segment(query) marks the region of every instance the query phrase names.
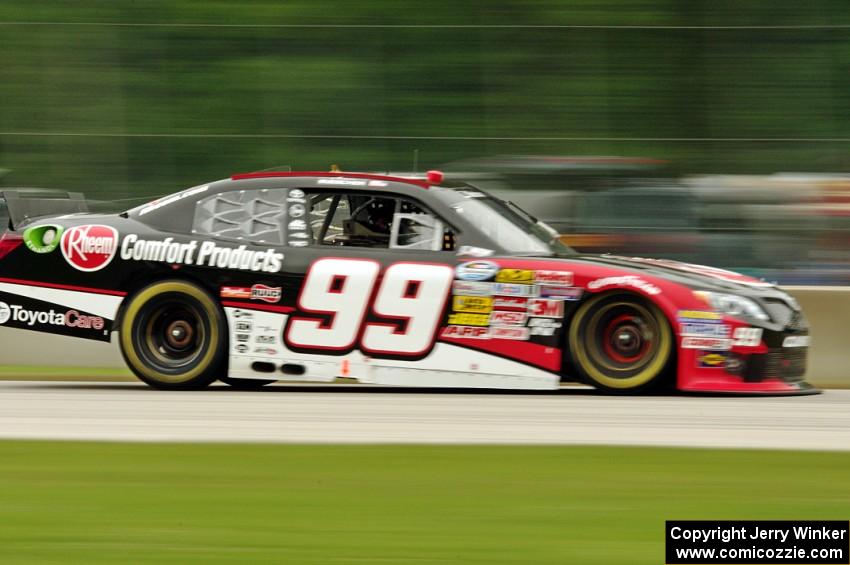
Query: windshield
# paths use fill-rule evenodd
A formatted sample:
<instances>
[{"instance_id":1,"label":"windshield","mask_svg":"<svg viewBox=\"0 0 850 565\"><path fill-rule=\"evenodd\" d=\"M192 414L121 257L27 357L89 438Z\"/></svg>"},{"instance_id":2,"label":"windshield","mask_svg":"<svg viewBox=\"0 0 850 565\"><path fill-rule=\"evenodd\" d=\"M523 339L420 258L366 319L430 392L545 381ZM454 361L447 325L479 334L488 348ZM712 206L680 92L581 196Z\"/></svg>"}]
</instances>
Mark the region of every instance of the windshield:
<instances>
[{"instance_id":1,"label":"windshield","mask_svg":"<svg viewBox=\"0 0 850 565\"><path fill-rule=\"evenodd\" d=\"M466 217L490 238L510 253L520 255L552 255L575 254L572 249L560 242L556 231L544 223L539 221L512 204L492 197L483 192L473 189L463 189L455 192L465 197L462 201L454 203L452 207L458 214Z\"/></svg>"}]
</instances>

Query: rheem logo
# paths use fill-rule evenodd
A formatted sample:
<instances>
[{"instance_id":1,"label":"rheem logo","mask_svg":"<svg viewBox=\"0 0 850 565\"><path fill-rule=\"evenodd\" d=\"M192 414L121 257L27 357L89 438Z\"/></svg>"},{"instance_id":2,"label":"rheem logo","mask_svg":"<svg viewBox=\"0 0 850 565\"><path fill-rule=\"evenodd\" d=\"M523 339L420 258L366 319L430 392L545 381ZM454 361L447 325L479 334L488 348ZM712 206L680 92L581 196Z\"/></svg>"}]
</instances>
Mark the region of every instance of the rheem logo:
<instances>
[{"instance_id":1,"label":"rheem logo","mask_svg":"<svg viewBox=\"0 0 850 565\"><path fill-rule=\"evenodd\" d=\"M118 247L118 233L113 227L101 225L85 225L71 228L65 231L62 235L60 246L63 255L69 264L76 269L85 272L91 272L103 269L111 262L115 255Z\"/></svg>"}]
</instances>

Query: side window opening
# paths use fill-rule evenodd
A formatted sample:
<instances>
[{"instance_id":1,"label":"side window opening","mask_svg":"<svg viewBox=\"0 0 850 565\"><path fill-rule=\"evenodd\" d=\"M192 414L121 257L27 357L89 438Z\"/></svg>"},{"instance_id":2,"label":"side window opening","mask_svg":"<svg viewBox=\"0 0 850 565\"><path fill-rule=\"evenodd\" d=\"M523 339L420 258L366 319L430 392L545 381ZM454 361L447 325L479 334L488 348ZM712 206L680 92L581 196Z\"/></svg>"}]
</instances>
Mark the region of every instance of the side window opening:
<instances>
[{"instance_id":1,"label":"side window opening","mask_svg":"<svg viewBox=\"0 0 850 565\"><path fill-rule=\"evenodd\" d=\"M380 248L434 250L454 250L454 235L444 223L416 203L407 199L384 195L355 193L344 194L340 193L330 194L313 194L310 199L310 226L314 242L320 245L327 245Z\"/></svg>"},{"instance_id":2,"label":"side window opening","mask_svg":"<svg viewBox=\"0 0 850 565\"><path fill-rule=\"evenodd\" d=\"M193 233L228 239L245 240L255 243L281 245L285 243L284 238L286 191L282 189L259 189L217 194L197 202L193 226Z\"/></svg>"}]
</instances>

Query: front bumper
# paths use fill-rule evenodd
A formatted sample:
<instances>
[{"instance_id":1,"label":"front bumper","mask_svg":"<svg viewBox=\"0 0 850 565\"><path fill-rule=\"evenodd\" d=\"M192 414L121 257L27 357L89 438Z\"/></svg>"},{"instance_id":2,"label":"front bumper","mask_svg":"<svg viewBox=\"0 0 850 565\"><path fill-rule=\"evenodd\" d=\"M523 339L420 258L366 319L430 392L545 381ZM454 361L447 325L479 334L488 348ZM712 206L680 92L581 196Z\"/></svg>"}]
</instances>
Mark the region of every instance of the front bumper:
<instances>
[{"instance_id":1,"label":"front bumper","mask_svg":"<svg viewBox=\"0 0 850 565\"><path fill-rule=\"evenodd\" d=\"M718 393L789 395L814 394L821 392L805 381L809 346L788 346L793 343L799 345L801 338L808 339L809 326L801 312L791 312L780 327L764 328L761 343L744 346L733 345L731 350L720 353L724 361L709 369L700 360L704 352L679 348L679 376L676 386L680 391ZM732 328L749 327L749 324L736 320L726 320Z\"/></svg>"}]
</instances>

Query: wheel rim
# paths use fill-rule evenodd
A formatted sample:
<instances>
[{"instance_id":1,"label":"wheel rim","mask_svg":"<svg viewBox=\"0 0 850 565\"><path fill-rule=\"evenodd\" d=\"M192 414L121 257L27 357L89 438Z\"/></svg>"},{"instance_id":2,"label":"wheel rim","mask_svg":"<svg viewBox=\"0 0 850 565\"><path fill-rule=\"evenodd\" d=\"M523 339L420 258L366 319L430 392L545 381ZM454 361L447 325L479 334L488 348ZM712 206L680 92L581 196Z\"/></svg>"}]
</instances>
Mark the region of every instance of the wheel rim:
<instances>
[{"instance_id":1,"label":"wheel rim","mask_svg":"<svg viewBox=\"0 0 850 565\"><path fill-rule=\"evenodd\" d=\"M651 362L658 352L658 320L644 307L636 303L626 302L614 302L600 307L590 320L587 327L588 351L593 362L607 371L615 378L628 378Z\"/></svg>"},{"instance_id":2,"label":"wheel rim","mask_svg":"<svg viewBox=\"0 0 850 565\"><path fill-rule=\"evenodd\" d=\"M175 300L165 298L152 303L143 317L139 321L140 334L138 342L140 355L159 370L165 372L178 372L193 365L204 354L207 343L207 331L200 308L186 300Z\"/></svg>"},{"instance_id":3,"label":"wheel rim","mask_svg":"<svg viewBox=\"0 0 850 565\"><path fill-rule=\"evenodd\" d=\"M640 362L652 348L654 334L642 316L638 316L626 314L621 314L608 321L602 333L602 343L604 352L612 361L626 365Z\"/></svg>"}]
</instances>

